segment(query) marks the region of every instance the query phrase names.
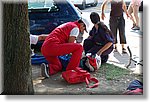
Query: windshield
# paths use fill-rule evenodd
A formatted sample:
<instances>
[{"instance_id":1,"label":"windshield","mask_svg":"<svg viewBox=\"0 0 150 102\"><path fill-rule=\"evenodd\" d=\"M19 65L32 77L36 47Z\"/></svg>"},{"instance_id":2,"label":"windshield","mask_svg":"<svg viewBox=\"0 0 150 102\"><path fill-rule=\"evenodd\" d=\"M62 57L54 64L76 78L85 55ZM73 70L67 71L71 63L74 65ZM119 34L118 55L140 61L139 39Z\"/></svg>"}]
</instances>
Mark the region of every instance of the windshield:
<instances>
[{"instance_id":1,"label":"windshield","mask_svg":"<svg viewBox=\"0 0 150 102\"><path fill-rule=\"evenodd\" d=\"M28 0L28 7L29 9L33 9L46 8L51 8L53 6L53 2L55 1L51 0Z\"/></svg>"}]
</instances>

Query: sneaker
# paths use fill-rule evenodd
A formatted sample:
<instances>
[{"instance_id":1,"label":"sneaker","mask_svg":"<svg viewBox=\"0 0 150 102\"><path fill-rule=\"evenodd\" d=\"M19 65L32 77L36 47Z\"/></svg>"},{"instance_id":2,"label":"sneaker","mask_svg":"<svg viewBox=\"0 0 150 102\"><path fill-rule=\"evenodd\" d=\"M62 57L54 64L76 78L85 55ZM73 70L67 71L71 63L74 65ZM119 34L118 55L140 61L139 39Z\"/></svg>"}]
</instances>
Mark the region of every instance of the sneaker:
<instances>
[{"instance_id":1,"label":"sneaker","mask_svg":"<svg viewBox=\"0 0 150 102\"><path fill-rule=\"evenodd\" d=\"M49 68L47 64L43 63L41 65L41 73L42 77L49 78Z\"/></svg>"},{"instance_id":2,"label":"sneaker","mask_svg":"<svg viewBox=\"0 0 150 102\"><path fill-rule=\"evenodd\" d=\"M133 30L140 30L140 27L136 26L131 29Z\"/></svg>"},{"instance_id":3,"label":"sneaker","mask_svg":"<svg viewBox=\"0 0 150 102\"><path fill-rule=\"evenodd\" d=\"M123 54L126 54L127 53L125 48L123 48L122 51Z\"/></svg>"},{"instance_id":4,"label":"sneaker","mask_svg":"<svg viewBox=\"0 0 150 102\"><path fill-rule=\"evenodd\" d=\"M137 24L133 24L132 28L130 29L133 29L136 25Z\"/></svg>"}]
</instances>

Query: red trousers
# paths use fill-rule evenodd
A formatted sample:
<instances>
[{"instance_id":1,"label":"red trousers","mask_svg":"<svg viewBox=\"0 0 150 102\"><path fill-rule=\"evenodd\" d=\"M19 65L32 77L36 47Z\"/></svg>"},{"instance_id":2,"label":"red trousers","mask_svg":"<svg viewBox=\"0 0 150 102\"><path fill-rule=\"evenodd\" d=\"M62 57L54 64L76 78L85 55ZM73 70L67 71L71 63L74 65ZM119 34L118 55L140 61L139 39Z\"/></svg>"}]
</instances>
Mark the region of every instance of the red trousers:
<instances>
[{"instance_id":1,"label":"red trousers","mask_svg":"<svg viewBox=\"0 0 150 102\"><path fill-rule=\"evenodd\" d=\"M41 51L44 56L49 63L49 69L50 75L54 74L62 70L62 66L60 61L59 60L58 56L72 53L72 56L68 65L66 69L66 70L70 70L74 69L79 66L80 61L82 54L83 48L81 44L75 43L65 43L63 44L51 43L52 42L44 44L43 45L41 49Z\"/></svg>"}]
</instances>

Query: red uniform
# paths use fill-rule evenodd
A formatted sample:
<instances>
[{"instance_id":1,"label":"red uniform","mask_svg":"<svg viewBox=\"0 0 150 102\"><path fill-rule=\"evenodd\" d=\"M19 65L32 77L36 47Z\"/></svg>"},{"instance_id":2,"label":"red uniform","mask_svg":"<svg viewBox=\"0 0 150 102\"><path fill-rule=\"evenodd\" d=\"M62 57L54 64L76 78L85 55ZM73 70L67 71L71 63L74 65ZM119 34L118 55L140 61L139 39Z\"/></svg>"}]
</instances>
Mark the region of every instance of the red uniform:
<instances>
[{"instance_id":1,"label":"red uniform","mask_svg":"<svg viewBox=\"0 0 150 102\"><path fill-rule=\"evenodd\" d=\"M78 22L70 22L66 23L60 26L53 30L45 40L42 46L41 51L44 56L49 63L49 71L50 75L54 74L62 70L62 66L60 60L59 62L58 56L59 56L72 53L72 56L68 65L66 69L66 70L70 70L74 69L78 66L79 66L80 61L82 54L83 48L81 44L75 43L68 43L68 38L69 40L71 30L76 27L80 28L80 26Z\"/></svg>"}]
</instances>

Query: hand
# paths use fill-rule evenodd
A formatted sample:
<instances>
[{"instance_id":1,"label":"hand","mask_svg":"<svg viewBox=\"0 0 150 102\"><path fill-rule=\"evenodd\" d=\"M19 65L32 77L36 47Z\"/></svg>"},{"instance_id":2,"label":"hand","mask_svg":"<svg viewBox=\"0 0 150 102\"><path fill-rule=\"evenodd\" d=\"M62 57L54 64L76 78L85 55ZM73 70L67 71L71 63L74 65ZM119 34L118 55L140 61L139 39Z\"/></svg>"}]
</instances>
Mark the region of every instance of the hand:
<instances>
[{"instance_id":1,"label":"hand","mask_svg":"<svg viewBox=\"0 0 150 102\"><path fill-rule=\"evenodd\" d=\"M102 11L101 17L103 21L105 17L106 18L104 13Z\"/></svg>"},{"instance_id":2,"label":"hand","mask_svg":"<svg viewBox=\"0 0 150 102\"><path fill-rule=\"evenodd\" d=\"M102 52L100 51L98 51L97 54L99 56L101 56Z\"/></svg>"},{"instance_id":3,"label":"hand","mask_svg":"<svg viewBox=\"0 0 150 102\"><path fill-rule=\"evenodd\" d=\"M130 18L130 15L127 13L126 12L127 18L127 19Z\"/></svg>"}]
</instances>

